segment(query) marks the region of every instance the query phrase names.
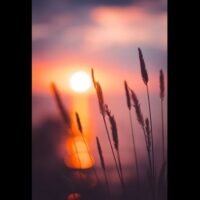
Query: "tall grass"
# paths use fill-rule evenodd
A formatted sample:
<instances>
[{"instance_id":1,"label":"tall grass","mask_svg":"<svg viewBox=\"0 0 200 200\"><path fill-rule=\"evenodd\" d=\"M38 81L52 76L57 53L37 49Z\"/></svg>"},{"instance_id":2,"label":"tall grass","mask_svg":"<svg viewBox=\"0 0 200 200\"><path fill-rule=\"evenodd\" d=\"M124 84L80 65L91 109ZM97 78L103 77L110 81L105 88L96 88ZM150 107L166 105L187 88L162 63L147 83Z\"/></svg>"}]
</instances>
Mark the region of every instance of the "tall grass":
<instances>
[{"instance_id":1,"label":"tall grass","mask_svg":"<svg viewBox=\"0 0 200 200\"><path fill-rule=\"evenodd\" d=\"M95 167L95 163L94 159L91 155L91 154L87 141L86 142L85 138L83 134L83 131L81 121L78 113L77 112L75 113L77 125L80 132L80 134L87 149L87 152L89 156L90 160L92 164L92 168L94 171L95 176L98 183L100 183L100 181Z\"/></svg>"},{"instance_id":2,"label":"tall grass","mask_svg":"<svg viewBox=\"0 0 200 200\"><path fill-rule=\"evenodd\" d=\"M150 135L151 133L152 149L152 165L153 175L155 178L156 174L155 167L154 150L154 146L153 131L152 119L151 110L150 98L148 85L149 77L148 79L148 74L142 52L140 48L138 48L139 57L141 73L142 78L144 83L146 87L148 101L149 115L150 121L151 131Z\"/></svg>"},{"instance_id":3,"label":"tall grass","mask_svg":"<svg viewBox=\"0 0 200 200\"><path fill-rule=\"evenodd\" d=\"M142 128L145 140L146 147L148 159L149 166L150 172L150 186L152 190L152 198L154 199L156 198L155 183L155 178L153 174L153 169L152 152L152 140L150 128L149 123L149 121L147 117L145 121L144 119L139 102L139 101L136 95L132 89L131 91L131 95L133 103L134 109L135 107L135 111L137 118L137 119Z\"/></svg>"},{"instance_id":4,"label":"tall grass","mask_svg":"<svg viewBox=\"0 0 200 200\"><path fill-rule=\"evenodd\" d=\"M100 160L101 165L104 175L106 183L107 189L107 190L109 197L111 197L111 193L110 192L108 179L106 170L105 163L102 150L99 139L98 138L97 136L96 139L96 140L98 152Z\"/></svg>"},{"instance_id":5,"label":"tall grass","mask_svg":"<svg viewBox=\"0 0 200 200\"><path fill-rule=\"evenodd\" d=\"M141 127L144 137L145 144L145 148L147 153L148 168L150 172L150 189L152 193L152 199L154 200L158 197L158 200L164 199L165 188L166 162L165 156L164 123L163 103L164 99L164 93L165 89L164 84L164 74L162 70L160 70L159 75L160 90L161 112L162 140L162 166L158 175L158 179L157 181L155 162L154 136L153 132L152 115L149 87L148 86L149 79L148 74L142 52L140 48L138 48L140 66L141 74L142 79L146 87L146 91L148 104L148 117L144 117L140 103L136 94L128 85L126 81L124 81L124 86L127 106L129 114L129 119L130 123L132 140L134 157L135 159L135 168L137 176L137 184L139 187L139 192L142 192L143 187L140 187L140 176L138 162L138 157L136 145L135 140L135 133L133 127L133 119L131 109L134 108L136 117L138 122ZM119 178L124 199L127 199L126 191L125 188L123 171L121 158L119 145L119 134L115 117L111 112L108 107L104 100L103 92L101 86L99 82L95 80L94 71L95 70L91 69L91 75L93 83L96 93L98 101L100 114L101 114L105 128L109 144L114 161L115 166L117 174ZM59 110L64 121L68 128L70 128L72 122L68 113L63 104L58 91L54 83L51 85ZM107 190L110 200L111 196L108 177L101 145L98 137L96 137L96 142L100 161L102 170L103 170ZM87 150L91 162L93 166L94 172L97 180L99 183L99 178L96 171L94 159L91 155L88 144L84 137L83 130L79 114L76 112L75 114L76 118L77 126ZM110 123L111 130L108 129L107 121ZM156 192L156 183L158 183L158 195ZM81 162L77 151L78 158L80 163L80 170L81 168ZM77 149L75 141L75 148Z\"/></svg>"},{"instance_id":6,"label":"tall grass","mask_svg":"<svg viewBox=\"0 0 200 200\"><path fill-rule=\"evenodd\" d=\"M139 123L143 131L144 136L145 140L146 148L148 157L149 165L151 173L152 178L153 177L152 160L150 145L151 143L150 131L148 127L147 120L146 122L146 126L145 123L142 111L141 110L140 104L138 99L134 91L133 90L129 90L131 91L131 95L133 103L133 106L135 109L136 116ZM147 132L147 127L148 129L148 135Z\"/></svg>"},{"instance_id":7,"label":"tall grass","mask_svg":"<svg viewBox=\"0 0 200 200\"><path fill-rule=\"evenodd\" d=\"M59 110L61 114L62 120L63 118L64 123L67 127L69 130L71 127L72 121L68 112L65 108L58 90L55 84L56 83L51 83L51 88L53 92L55 99L56 102ZM74 144L79 164L79 168L82 169L81 161L79 155L77 145L75 140L72 136ZM80 180L81 179L81 175L79 171Z\"/></svg>"},{"instance_id":8,"label":"tall grass","mask_svg":"<svg viewBox=\"0 0 200 200\"><path fill-rule=\"evenodd\" d=\"M164 133L164 124L163 109L164 93L164 75L162 70L160 70L160 80L159 78L160 82L160 92L161 108L161 116L162 132L162 148L163 160L163 164L165 161L165 148Z\"/></svg>"},{"instance_id":9,"label":"tall grass","mask_svg":"<svg viewBox=\"0 0 200 200\"><path fill-rule=\"evenodd\" d=\"M129 117L131 129L132 140L133 146L134 155L135 159L135 163L137 176L137 183L140 190L140 185L139 170L138 164L137 153L136 147L134 134L132 122L131 107L131 100L129 91L127 82L125 81L124 80L125 95L126 97L127 107L129 111Z\"/></svg>"},{"instance_id":10,"label":"tall grass","mask_svg":"<svg viewBox=\"0 0 200 200\"><path fill-rule=\"evenodd\" d=\"M103 94L100 84L100 83L95 80L94 73L93 69L91 69L91 73L93 82L96 92L98 98L100 114L102 115L103 120L106 131L107 136L110 146L112 154L114 159L116 170L118 174L122 187L122 191L124 187L124 186L122 178L119 167L117 161L114 151L111 141L111 140L108 129L105 117L105 105L104 101Z\"/></svg>"},{"instance_id":11,"label":"tall grass","mask_svg":"<svg viewBox=\"0 0 200 200\"><path fill-rule=\"evenodd\" d=\"M119 144L118 133L117 126L114 115L112 115L110 110L109 109L107 105L105 105L105 111L109 119L110 124L111 128L112 135L114 146L117 154L118 164L119 162L119 167L121 175L121 178L123 183L123 187L125 187L124 184L124 180L122 167L120 155L119 150Z\"/></svg>"},{"instance_id":12,"label":"tall grass","mask_svg":"<svg viewBox=\"0 0 200 200\"><path fill-rule=\"evenodd\" d=\"M145 127L147 142L147 148L150 153L151 151L152 145L151 144L152 140L151 142L151 135L150 137L151 134L149 122L149 120L150 119L146 118L145 123Z\"/></svg>"},{"instance_id":13,"label":"tall grass","mask_svg":"<svg viewBox=\"0 0 200 200\"><path fill-rule=\"evenodd\" d=\"M58 90L56 85L54 84L56 83L51 83L51 88L54 95L55 99L56 102L61 115L64 122L67 127L70 128L71 124L71 121L69 113L67 111L64 106L62 101Z\"/></svg>"}]
</instances>

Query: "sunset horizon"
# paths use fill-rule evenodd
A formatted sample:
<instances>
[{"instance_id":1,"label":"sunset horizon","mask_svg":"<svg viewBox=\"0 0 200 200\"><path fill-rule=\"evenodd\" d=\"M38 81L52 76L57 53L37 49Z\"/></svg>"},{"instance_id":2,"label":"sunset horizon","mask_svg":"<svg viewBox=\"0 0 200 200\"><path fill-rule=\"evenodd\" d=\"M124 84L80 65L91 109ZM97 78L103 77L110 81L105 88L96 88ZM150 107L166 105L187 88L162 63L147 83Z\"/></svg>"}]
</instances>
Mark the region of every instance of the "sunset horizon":
<instances>
[{"instance_id":1,"label":"sunset horizon","mask_svg":"<svg viewBox=\"0 0 200 200\"><path fill-rule=\"evenodd\" d=\"M48 0L33 0L32 15L32 146L33 200L81 199L86 200L98 199L119 200L127 199L146 200L167 200L167 141L168 129L167 125L168 93L167 30L167 0L154 1L140 0L93 1L65 0L56 1Z\"/></svg>"}]
</instances>

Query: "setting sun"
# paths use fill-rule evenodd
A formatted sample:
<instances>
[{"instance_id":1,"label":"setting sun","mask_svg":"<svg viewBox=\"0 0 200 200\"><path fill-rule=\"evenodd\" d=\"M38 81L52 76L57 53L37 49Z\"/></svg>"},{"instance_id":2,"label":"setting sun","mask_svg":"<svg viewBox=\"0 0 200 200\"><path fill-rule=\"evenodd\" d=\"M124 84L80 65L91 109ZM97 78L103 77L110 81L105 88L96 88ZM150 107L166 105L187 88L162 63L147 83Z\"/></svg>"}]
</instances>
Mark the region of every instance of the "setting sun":
<instances>
[{"instance_id":1,"label":"setting sun","mask_svg":"<svg viewBox=\"0 0 200 200\"><path fill-rule=\"evenodd\" d=\"M70 86L75 92L82 93L86 91L90 88L91 84L91 80L89 75L87 73L83 72L79 71L81 72L77 72L72 75L70 79Z\"/></svg>"}]
</instances>

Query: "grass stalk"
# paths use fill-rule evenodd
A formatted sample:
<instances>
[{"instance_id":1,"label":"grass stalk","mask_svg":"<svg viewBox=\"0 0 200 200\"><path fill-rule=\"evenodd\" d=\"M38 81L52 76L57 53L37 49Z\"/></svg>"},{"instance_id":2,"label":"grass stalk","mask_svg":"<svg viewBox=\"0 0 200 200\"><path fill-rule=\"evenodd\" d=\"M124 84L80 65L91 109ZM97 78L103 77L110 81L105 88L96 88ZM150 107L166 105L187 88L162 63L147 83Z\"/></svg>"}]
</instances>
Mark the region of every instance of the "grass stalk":
<instances>
[{"instance_id":1,"label":"grass stalk","mask_svg":"<svg viewBox=\"0 0 200 200\"><path fill-rule=\"evenodd\" d=\"M163 109L163 102L161 99L161 116L162 130L162 146L163 160L163 164L165 161L165 147L164 132L164 124Z\"/></svg>"},{"instance_id":2,"label":"grass stalk","mask_svg":"<svg viewBox=\"0 0 200 200\"><path fill-rule=\"evenodd\" d=\"M131 129L131 133L132 137L133 148L135 160L136 169L137 177L137 181L138 189L140 189L140 182L139 173L138 162L136 148L134 134L132 122L133 120L132 121L131 108L131 100L129 91L128 86L126 81L124 81L125 94L126 98L127 105L129 112L129 117Z\"/></svg>"},{"instance_id":3,"label":"grass stalk","mask_svg":"<svg viewBox=\"0 0 200 200\"><path fill-rule=\"evenodd\" d=\"M159 76L160 80L160 91L161 107L161 116L162 132L162 146L163 160L163 164L165 161L165 148L164 133L164 122L163 109L164 93L164 88L165 90L164 83L164 75L162 69L160 71L160 78Z\"/></svg>"},{"instance_id":4,"label":"grass stalk","mask_svg":"<svg viewBox=\"0 0 200 200\"><path fill-rule=\"evenodd\" d=\"M102 169L103 171L106 184L107 191L109 199L111 199L111 195L109 185L107 174L106 170L105 163L102 150L100 142L97 136L96 139L97 147L98 151L100 160Z\"/></svg>"},{"instance_id":5,"label":"grass stalk","mask_svg":"<svg viewBox=\"0 0 200 200\"><path fill-rule=\"evenodd\" d=\"M124 187L124 185L121 175L117 161L114 151L111 141L107 125L105 118L106 117L101 116L103 117L103 120L105 127L107 135L111 149L115 164L118 175L122 186L122 191Z\"/></svg>"},{"instance_id":6,"label":"grass stalk","mask_svg":"<svg viewBox=\"0 0 200 200\"><path fill-rule=\"evenodd\" d=\"M90 160L92 164L93 167L92 168L93 170L98 184L100 184L100 181L98 176L97 173L95 166L95 163L93 157L91 155L88 144L85 139L84 134L83 136L83 131L80 118L78 113L76 112L75 114L78 128L80 132L80 134L87 149L87 152L90 158Z\"/></svg>"},{"instance_id":7,"label":"grass stalk","mask_svg":"<svg viewBox=\"0 0 200 200\"><path fill-rule=\"evenodd\" d=\"M155 199L155 189L154 182L155 184L153 173L152 154L151 156L152 152L150 147L152 147L152 142L151 131L149 125L149 123L148 118L145 122L143 116L139 102L138 98L137 97L133 90L130 89L131 93L131 95L133 103L133 107L135 108L135 112L137 117L137 119L142 128L144 135L145 141L147 152L148 159L150 171L151 173L151 179L152 185L151 183L153 199ZM146 121L146 125L145 127L145 123ZM146 127L146 131L145 129Z\"/></svg>"},{"instance_id":8,"label":"grass stalk","mask_svg":"<svg viewBox=\"0 0 200 200\"><path fill-rule=\"evenodd\" d=\"M95 80L94 71L95 70L91 69L91 74L94 87L95 88L98 99L100 113L102 116L104 124L106 131L107 136L110 146L112 154L114 159L115 165L117 172L117 173L119 177L122 188L122 191L124 195L125 193L125 188L123 179L121 174L120 171L115 154L113 148L110 137L107 125L105 118L105 105L104 101L103 94L100 83Z\"/></svg>"},{"instance_id":9,"label":"grass stalk","mask_svg":"<svg viewBox=\"0 0 200 200\"><path fill-rule=\"evenodd\" d=\"M107 105L105 105L105 112L107 115L109 119L111 128L112 136L115 150L116 150L118 162L119 164L119 168L121 176L121 177L124 181L123 175L121 161L119 151L119 144L118 133L117 126L114 115L112 115L110 110L109 109Z\"/></svg>"},{"instance_id":10,"label":"grass stalk","mask_svg":"<svg viewBox=\"0 0 200 200\"><path fill-rule=\"evenodd\" d=\"M148 74L142 52L140 48L138 48L139 57L141 73L142 78L144 83L146 87L147 93L148 102L149 116L150 120L151 132L152 148L152 168L153 166L152 170L154 171L152 171L154 178L156 177L155 164L154 153L154 149L153 132L152 119L151 112L150 99L149 95L148 82L149 81Z\"/></svg>"},{"instance_id":11,"label":"grass stalk","mask_svg":"<svg viewBox=\"0 0 200 200\"><path fill-rule=\"evenodd\" d=\"M152 145L152 166L153 176L155 180L156 174L155 165L154 150L154 145L153 130L152 120L151 109L150 98L149 93L148 84L146 84L146 88L147 92L148 102L149 116L151 129L150 133Z\"/></svg>"},{"instance_id":12,"label":"grass stalk","mask_svg":"<svg viewBox=\"0 0 200 200\"><path fill-rule=\"evenodd\" d=\"M139 170L138 163L137 154L135 141L133 128L132 121L132 117L130 109L129 112L129 117L131 129L131 133L132 137L133 147L135 159L135 163L137 176L137 181L138 187L140 190L140 183Z\"/></svg>"}]
</instances>

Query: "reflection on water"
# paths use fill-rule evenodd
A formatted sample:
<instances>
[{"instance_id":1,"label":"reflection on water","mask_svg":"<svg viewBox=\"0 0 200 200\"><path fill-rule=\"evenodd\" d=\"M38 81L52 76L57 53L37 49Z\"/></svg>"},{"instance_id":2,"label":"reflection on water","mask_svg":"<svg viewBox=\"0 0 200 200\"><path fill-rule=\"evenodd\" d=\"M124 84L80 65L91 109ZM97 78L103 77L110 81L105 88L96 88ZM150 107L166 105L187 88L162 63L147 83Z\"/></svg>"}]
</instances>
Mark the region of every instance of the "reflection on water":
<instances>
[{"instance_id":1,"label":"reflection on water","mask_svg":"<svg viewBox=\"0 0 200 200\"><path fill-rule=\"evenodd\" d=\"M32 193L36 196L32 199L43 200L50 199L54 200L63 199L63 197L67 197L69 199L75 199L79 198L84 200L97 199L113 199L117 200L126 199L136 199L155 200L153 199L151 178L150 178L146 160L146 157L142 156L141 155L145 154L145 149L140 147L144 146L140 137L141 135L136 126L134 127L137 134L135 138L140 155L139 155L140 183L140 190L135 178L135 165L132 152L130 149L129 128L125 119L117 121L119 125L119 130L121 129L119 137L120 145L120 154L122 157L122 167L124 174L124 180L123 191L114 166L113 159L109 157L111 154L107 147L109 143L105 137L105 129L99 128L103 126L98 122L102 121L94 114L99 112L88 112L92 108L89 102L89 96L80 95L82 96L76 95L72 97L72 103L68 114L65 110L67 116L71 119L63 123L55 126L55 121L48 120L40 124L41 126L33 134L33 153L34 157L33 162L33 172L34 182L33 187L36 191ZM108 175L108 180L109 184L105 184L105 178L102 172L101 164L100 166L97 152L96 154L93 147L90 151L95 135L100 135L101 137L103 153L105 156L106 167L104 169ZM60 146L63 146L63 153L61 157L57 156ZM77 119L79 126L77 126L75 114L77 111L79 114L81 123ZM156 141L156 152L160 152L159 140L158 143ZM90 127L93 123L95 120L99 127L93 128ZM38 181L42 184L43 189L38 191ZM40 191L52 191L51 195L44 194ZM164 188L158 189L163 192L166 192L165 185L160 184ZM166 178L164 173L162 173L161 178L162 178L161 182L165 182L164 179ZM160 168L158 165L158 176L160 177L159 172ZM91 120L89 113L91 113L93 120ZM119 116L124 117L121 112ZM111 190L111 197L108 195ZM59 107L61 111L64 110ZM81 194L79 196L74 194Z\"/></svg>"},{"instance_id":2,"label":"reflection on water","mask_svg":"<svg viewBox=\"0 0 200 200\"><path fill-rule=\"evenodd\" d=\"M72 193L77 193L81 195L79 199L86 200L107 199L107 192L104 178L101 167L95 164L99 182L96 178L94 172L94 168L90 166L91 163L87 153L86 159L82 157L82 164L85 163L85 169L80 170L76 169L79 168L78 161L72 161L73 165L73 168L69 168L63 161L63 158L59 156L58 149L63 140L63 135L70 135L62 125L62 123L56 119L50 118L44 121L40 126L33 128L32 151L32 186L33 200L62 200L68 197ZM132 164L123 164L123 169L125 177L125 186L130 199L135 199L139 192L136 183L134 167ZM121 190L118 178L116 175L115 167L111 165L107 165L107 169L110 187L112 195L112 199L119 200L117 199L122 199ZM145 163L140 165L140 171L144 173L143 178L141 176L141 187L143 192L141 194L141 200L151 200L151 196L149 194L148 180L146 178L146 164ZM79 136L74 136L78 142L80 152L81 151L86 151L87 149ZM65 147L69 148L74 152L76 151L71 137L69 137L67 141L65 136L65 140L70 144L65 145ZM94 155L95 161L98 161L98 156ZM65 155L65 159L70 158ZM104 151L105 156L108 152ZM76 166L74 169L74 164L76 162ZM76 156L72 156L74 160ZM139 163L143 163L142 159Z\"/></svg>"},{"instance_id":3,"label":"reflection on water","mask_svg":"<svg viewBox=\"0 0 200 200\"><path fill-rule=\"evenodd\" d=\"M87 95L83 94L74 94L70 111L70 117L72 121L71 126L72 127L68 130L69 134L67 134L65 146L65 150L66 150L65 154L64 159L66 166L71 168L78 169L84 169L91 168L93 165L94 159L90 150L90 144L92 136L90 127L91 125L89 120L90 118L88 104L89 104L88 97ZM81 125L82 123L83 132L81 133L78 129L77 122L76 124L75 114L77 110L80 117Z\"/></svg>"},{"instance_id":4,"label":"reflection on water","mask_svg":"<svg viewBox=\"0 0 200 200\"><path fill-rule=\"evenodd\" d=\"M92 156L88 151L88 146L85 142L87 141L80 136L71 136L67 138L66 143L66 154L64 158L65 162L66 165L70 168L82 169L86 169L91 167L93 166L92 159L91 161Z\"/></svg>"}]
</instances>

